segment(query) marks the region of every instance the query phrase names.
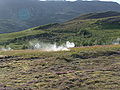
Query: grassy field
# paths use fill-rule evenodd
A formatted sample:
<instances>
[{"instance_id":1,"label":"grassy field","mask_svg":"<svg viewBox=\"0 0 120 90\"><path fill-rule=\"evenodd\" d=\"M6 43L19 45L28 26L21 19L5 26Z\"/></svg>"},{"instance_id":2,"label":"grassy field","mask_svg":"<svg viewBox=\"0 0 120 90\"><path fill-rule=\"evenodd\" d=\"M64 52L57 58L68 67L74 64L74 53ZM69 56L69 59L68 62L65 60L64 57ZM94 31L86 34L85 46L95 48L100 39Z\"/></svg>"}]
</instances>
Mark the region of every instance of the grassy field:
<instances>
[{"instance_id":1,"label":"grassy field","mask_svg":"<svg viewBox=\"0 0 120 90\"><path fill-rule=\"evenodd\" d=\"M120 88L120 45L105 45L101 46L97 45L98 46L93 46L79 47L71 48L70 51L65 51L49 52L37 50L22 50L4 51L0 51L0 90L119 90Z\"/></svg>"}]
</instances>

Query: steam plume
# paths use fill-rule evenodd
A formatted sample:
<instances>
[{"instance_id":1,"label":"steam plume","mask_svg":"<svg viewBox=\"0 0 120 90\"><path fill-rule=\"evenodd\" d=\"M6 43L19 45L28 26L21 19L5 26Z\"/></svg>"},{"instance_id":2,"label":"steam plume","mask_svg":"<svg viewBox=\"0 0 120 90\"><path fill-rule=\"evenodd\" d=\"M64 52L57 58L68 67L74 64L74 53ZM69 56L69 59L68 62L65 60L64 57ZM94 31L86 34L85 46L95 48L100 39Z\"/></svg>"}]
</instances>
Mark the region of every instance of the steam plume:
<instances>
[{"instance_id":1,"label":"steam plume","mask_svg":"<svg viewBox=\"0 0 120 90\"><path fill-rule=\"evenodd\" d=\"M4 51L8 51L13 50L9 47L5 48L4 47L0 49L0 50Z\"/></svg>"},{"instance_id":2,"label":"steam plume","mask_svg":"<svg viewBox=\"0 0 120 90\"><path fill-rule=\"evenodd\" d=\"M117 38L116 40L111 43L115 45L116 45L120 44L120 38Z\"/></svg>"},{"instance_id":3,"label":"steam plume","mask_svg":"<svg viewBox=\"0 0 120 90\"><path fill-rule=\"evenodd\" d=\"M56 42L55 44L45 43L39 42L33 43L35 42L30 42L30 44L31 48L37 50L50 51L64 51L64 50L68 51L69 49L70 48L75 47L75 44L72 42L67 41L66 43L59 46L57 46Z\"/></svg>"}]
</instances>

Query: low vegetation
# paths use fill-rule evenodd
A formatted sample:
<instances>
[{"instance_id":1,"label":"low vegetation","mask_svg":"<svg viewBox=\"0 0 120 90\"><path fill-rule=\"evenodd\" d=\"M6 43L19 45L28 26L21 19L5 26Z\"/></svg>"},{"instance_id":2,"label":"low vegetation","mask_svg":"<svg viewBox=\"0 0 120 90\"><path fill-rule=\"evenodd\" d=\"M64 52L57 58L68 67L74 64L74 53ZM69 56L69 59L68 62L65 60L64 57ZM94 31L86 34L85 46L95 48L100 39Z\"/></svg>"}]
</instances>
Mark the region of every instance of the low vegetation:
<instances>
[{"instance_id":1,"label":"low vegetation","mask_svg":"<svg viewBox=\"0 0 120 90\"><path fill-rule=\"evenodd\" d=\"M120 45L105 45L103 46L91 46L83 47L71 48L70 51L48 52L36 50L22 50L4 51L0 51L0 89L13 90L24 90L22 89L29 90L47 90L45 89L54 90L104 90L108 90L112 89L119 90L120 86L120 54L119 49L120 51Z\"/></svg>"},{"instance_id":2,"label":"low vegetation","mask_svg":"<svg viewBox=\"0 0 120 90\"><path fill-rule=\"evenodd\" d=\"M29 46L29 41L35 40L39 40L41 42L55 43L56 42L59 44L64 43L67 41L74 42L76 46L84 46L101 45L109 45L114 43L116 39L120 37L120 17L118 12L107 11L109 12L98 13L94 13L83 15L70 21L63 23L56 23L44 25L32 28L19 32L3 34L0 34L0 45L3 46L7 47L9 46L13 48L11 49L27 49Z\"/></svg>"}]
</instances>

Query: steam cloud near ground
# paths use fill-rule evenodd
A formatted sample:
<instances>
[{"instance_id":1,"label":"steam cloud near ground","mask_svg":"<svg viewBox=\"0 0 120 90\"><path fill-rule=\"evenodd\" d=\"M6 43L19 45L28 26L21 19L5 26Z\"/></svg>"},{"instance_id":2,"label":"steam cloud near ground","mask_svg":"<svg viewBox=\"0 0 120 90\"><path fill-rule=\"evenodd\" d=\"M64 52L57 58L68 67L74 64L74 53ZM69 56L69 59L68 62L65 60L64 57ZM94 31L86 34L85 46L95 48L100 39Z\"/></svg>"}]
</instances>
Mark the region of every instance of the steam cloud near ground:
<instances>
[{"instance_id":1,"label":"steam cloud near ground","mask_svg":"<svg viewBox=\"0 0 120 90\"><path fill-rule=\"evenodd\" d=\"M4 48L6 47L4 47L0 49L2 51L7 51L14 50L9 47Z\"/></svg>"},{"instance_id":2,"label":"steam cloud near ground","mask_svg":"<svg viewBox=\"0 0 120 90\"><path fill-rule=\"evenodd\" d=\"M118 38L112 42L112 44L117 45L119 45L120 43L120 38Z\"/></svg>"},{"instance_id":3,"label":"steam cloud near ground","mask_svg":"<svg viewBox=\"0 0 120 90\"><path fill-rule=\"evenodd\" d=\"M37 41L32 41L30 42L29 43L29 47L30 45L29 49L37 50L48 51L69 51L70 49L68 48L72 48L75 47L75 44L72 42L67 41L66 43L61 45L57 45L56 43L52 44L50 43L45 43ZM0 48L1 51L7 51L14 50L12 48L8 46L9 47L4 47ZM117 45L119 45L120 43L120 38L118 38L112 42L112 44Z\"/></svg>"},{"instance_id":4,"label":"steam cloud near ground","mask_svg":"<svg viewBox=\"0 0 120 90\"><path fill-rule=\"evenodd\" d=\"M65 51L63 50L68 51L69 49L70 48L75 47L75 44L72 42L67 41L66 43L58 46L55 42L54 44L47 43L35 42L37 43L33 42L30 42L30 44L31 48L37 50L50 51Z\"/></svg>"}]
</instances>

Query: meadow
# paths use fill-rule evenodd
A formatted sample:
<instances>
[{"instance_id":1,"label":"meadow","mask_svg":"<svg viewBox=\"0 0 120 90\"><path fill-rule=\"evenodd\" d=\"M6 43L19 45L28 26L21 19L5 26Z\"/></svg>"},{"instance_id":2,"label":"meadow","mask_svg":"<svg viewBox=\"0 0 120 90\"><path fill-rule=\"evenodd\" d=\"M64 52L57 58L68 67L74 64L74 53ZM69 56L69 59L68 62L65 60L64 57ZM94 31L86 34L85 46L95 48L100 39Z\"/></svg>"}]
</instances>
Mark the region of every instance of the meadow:
<instances>
[{"instance_id":1,"label":"meadow","mask_svg":"<svg viewBox=\"0 0 120 90\"><path fill-rule=\"evenodd\" d=\"M46 52L48 51L32 50L18 50L4 51L0 51L0 90L114 90L119 90L120 88L120 45L95 45L97 46L92 46L80 47L70 48L70 51L52 51Z\"/></svg>"}]
</instances>

